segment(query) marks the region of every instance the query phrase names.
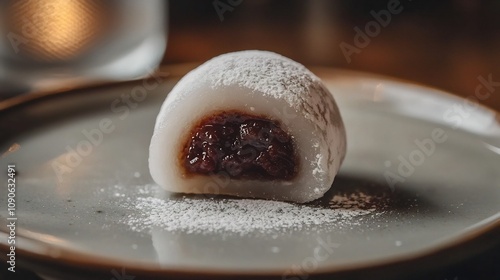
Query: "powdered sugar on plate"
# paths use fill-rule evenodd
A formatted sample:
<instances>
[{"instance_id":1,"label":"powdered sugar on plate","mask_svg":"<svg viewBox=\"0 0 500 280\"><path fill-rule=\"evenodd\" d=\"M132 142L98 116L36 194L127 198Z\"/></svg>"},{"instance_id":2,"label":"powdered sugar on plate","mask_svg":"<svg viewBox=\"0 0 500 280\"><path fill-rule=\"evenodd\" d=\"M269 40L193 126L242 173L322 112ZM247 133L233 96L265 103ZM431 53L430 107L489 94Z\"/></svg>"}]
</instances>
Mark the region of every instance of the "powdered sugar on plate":
<instances>
[{"instance_id":1,"label":"powdered sugar on plate","mask_svg":"<svg viewBox=\"0 0 500 280\"><path fill-rule=\"evenodd\" d=\"M308 205L302 205L277 201L252 199L218 198L199 196L176 196L163 198L158 196L163 192L157 185L145 185L137 188L137 196L127 198L123 204L131 213L122 220L133 230L139 232L149 231L152 227L174 232L199 233L232 233L242 235L252 233L267 233L286 232L305 228L326 225L330 228L336 228L351 227L358 224L361 217L371 214L376 214L375 208L365 209L355 207L351 209L338 207L330 208ZM361 195L365 199L370 199L369 195Z\"/></svg>"}]
</instances>

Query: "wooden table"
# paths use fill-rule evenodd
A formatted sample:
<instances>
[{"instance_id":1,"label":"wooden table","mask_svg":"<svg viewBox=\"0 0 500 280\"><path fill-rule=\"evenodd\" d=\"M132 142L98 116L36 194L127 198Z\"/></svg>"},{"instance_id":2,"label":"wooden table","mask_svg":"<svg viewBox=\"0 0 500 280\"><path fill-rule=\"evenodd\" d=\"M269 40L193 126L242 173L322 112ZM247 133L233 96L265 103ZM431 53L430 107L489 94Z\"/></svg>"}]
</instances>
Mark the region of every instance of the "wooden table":
<instances>
[{"instance_id":1,"label":"wooden table","mask_svg":"<svg viewBox=\"0 0 500 280\"><path fill-rule=\"evenodd\" d=\"M500 11L500 1L477 2L465 0L432 2L401 0L391 14L388 5L394 1L317 1L232 1L242 3L222 12L222 19L211 1L171 1L168 50L163 63L203 61L221 53L247 49L261 49L275 51L307 65L328 66L383 74L438 88L465 97L474 97L482 78L493 81L489 96L479 102L500 111L500 22L498 18ZM357 37L361 32L367 37L367 44Z\"/></svg>"}]
</instances>

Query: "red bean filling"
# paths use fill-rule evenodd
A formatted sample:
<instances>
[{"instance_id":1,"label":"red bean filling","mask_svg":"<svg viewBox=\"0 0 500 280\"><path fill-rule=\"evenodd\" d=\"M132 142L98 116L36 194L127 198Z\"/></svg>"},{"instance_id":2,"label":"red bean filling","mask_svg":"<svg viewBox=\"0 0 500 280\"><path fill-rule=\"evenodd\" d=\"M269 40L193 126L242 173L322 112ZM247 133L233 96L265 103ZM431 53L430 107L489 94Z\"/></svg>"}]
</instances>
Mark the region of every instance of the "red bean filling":
<instances>
[{"instance_id":1,"label":"red bean filling","mask_svg":"<svg viewBox=\"0 0 500 280\"><path fill-rule=\"evenodd\" d=\"M291 137L281 129L279 122L262 117L234 111L224 111L209 116L203 119L192 130L181 157L182 162L187 174L209 174L223 172L227 173L230 178L241 179L268 180L291 180L296 173L297 165L293 142Z\"/></svg>"}]
</instances>

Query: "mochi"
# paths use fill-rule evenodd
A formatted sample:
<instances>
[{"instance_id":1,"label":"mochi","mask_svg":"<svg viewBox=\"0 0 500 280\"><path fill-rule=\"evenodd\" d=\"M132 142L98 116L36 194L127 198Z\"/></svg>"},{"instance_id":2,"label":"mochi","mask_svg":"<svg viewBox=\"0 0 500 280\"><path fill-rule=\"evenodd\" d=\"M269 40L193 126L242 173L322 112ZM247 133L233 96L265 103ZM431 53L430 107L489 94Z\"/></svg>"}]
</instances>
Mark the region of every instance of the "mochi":
<instances>
[{"instance_id":1,"label":"mochi","mask_svg":"<svg viewBox=\"0 0 500 280\"><path fill-rule=\"evenodd\" d=\"M346 153L346 133L340 113L333 96L318 77L301 64L275 53L264 51L242 51L221 55L210 60L185 75L168 94L157 117L149 151L149 168L154 181L168 191L181 193L216 194L250 198L259 198L304 203L322 197L332 184Z\"/></svg>"}]
</instances>

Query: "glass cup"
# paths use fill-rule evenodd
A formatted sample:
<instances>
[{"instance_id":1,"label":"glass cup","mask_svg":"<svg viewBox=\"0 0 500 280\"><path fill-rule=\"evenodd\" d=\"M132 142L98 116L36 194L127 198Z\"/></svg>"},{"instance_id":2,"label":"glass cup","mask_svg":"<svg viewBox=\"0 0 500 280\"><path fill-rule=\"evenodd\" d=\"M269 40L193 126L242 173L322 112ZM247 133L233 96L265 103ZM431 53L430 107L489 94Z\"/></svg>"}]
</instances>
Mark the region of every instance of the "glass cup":
<instances>
[{"instance_id":1,"label":"glass cup","mask_svg":"<svg viewBox=\"0 0 500 280\"><path fill-rule=\"evenodd\" d=\"M152 72L160 63L166 48L166 16L167 8L164 0L151 0L145 1L125 0L8 0L0 2L0 94L14 94L38 88L50 87L72 82L86 83L99 81L124 80L145 76Z\"/></svg>"}]
</instances>

